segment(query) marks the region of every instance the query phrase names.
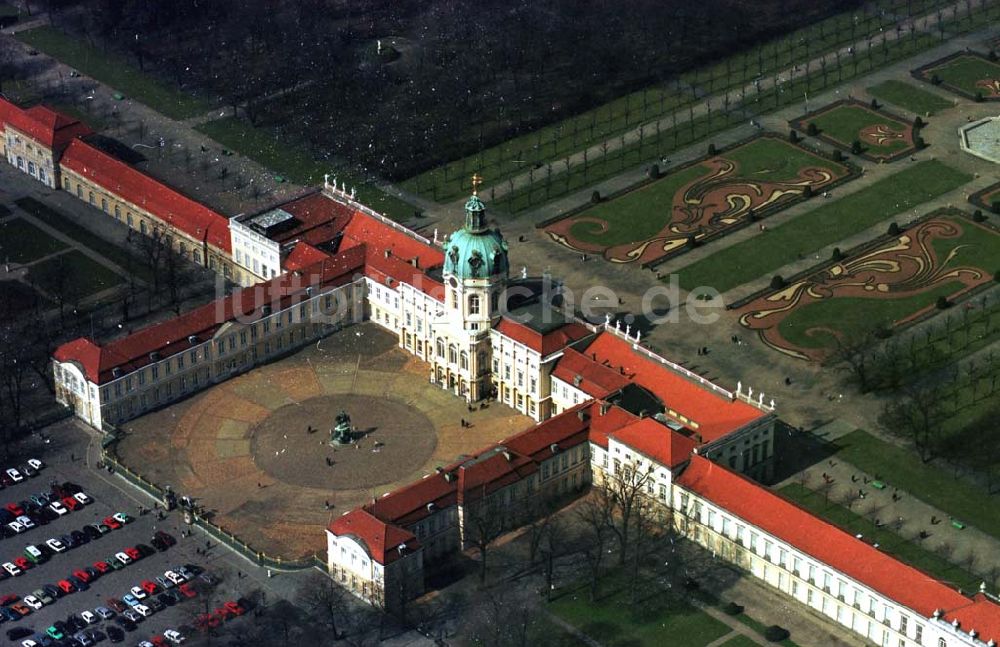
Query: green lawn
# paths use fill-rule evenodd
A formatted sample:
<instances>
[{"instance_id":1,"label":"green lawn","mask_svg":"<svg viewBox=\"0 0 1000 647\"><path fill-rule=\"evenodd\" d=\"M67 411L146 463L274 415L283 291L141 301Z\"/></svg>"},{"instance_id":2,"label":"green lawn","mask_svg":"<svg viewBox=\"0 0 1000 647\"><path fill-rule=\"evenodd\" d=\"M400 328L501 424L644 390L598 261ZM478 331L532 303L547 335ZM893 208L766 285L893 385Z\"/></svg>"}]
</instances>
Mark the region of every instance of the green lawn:
<instances>
[{"instance_id":1,"label":"green lawn","mask_svg":"<svg viewBox=\"0 0 1000 647\"><path fill-rule=\"evenodd\" d=\"M343 182L356 187L358 201L375 210L395 220L402 221L413 217L416 210L414 206L386 193L358 178L352 177L341 169L334 169L329 163L313 159L304 147L296 146L269 129L252 127L242 120L231 116L199 125L195 128L222 145L256 161L263 166L297 184L308 186L322 183L324 174L337 175L338 183Z\"/></svg>"},{"instance_id":2,"label":"green lawn","mask_svg":"<svg viewBox=\"0 0 1000 647\"><path fill-rule=\"evenodd\" d=\"M0 223L0 261L22 264L33 261L66 248L66 245L27 221L20 218L13 218Z\"/></svg>"},{"instance_id":3,"label":"green lawn","mask_svg":"<svg viewBox=\"0 0 1000 647\"><path fill-rule=\"evenodd\" d=\"M650 595L633 605L628 587L620 586L610 595L606 595L591 604L585 587L549 603L550 610L597 641L608 647L651 647L669 644L697 647L707 644L730 632L729 627L685 602L665 593L650 591Z\"/></svg>"},{"instance_id":4,"label":"green lawn","mask_svg":"<svg viewBox=\"0 0 1000 647\"><path fill-rule=\"evenodd\" d=\"M841 458L869 474L879 474L890 485L901 489L937 508L995 537L1000 539L1000 509L997 496L991 496L982 489L970 485L931 465L922 463L914 452L882 441L861 430L857 430L838 439L834 443Z\"/></svg>"},{"instance_id":5,"label":"green lawn","mask_svg":"<svg viewBox=\"0 0 1000 647\"><path fill-rule=\"evenodd\" d=\"M928 160L907 167L899 172L850 195L829 201L818 200L823 205L786 223L709 256L682 269L679 273L680 285L688 291L700 286L710 286L721 292L774 272L787 264L837 241L865 230L897 214L907 212L924 203L961 186L973 178L936 160Z\"/></svg>"},{"instance_id":6,"label":"green lawn","mask_svg":"<svg viewBox=\"0 0 1000 647\"><path fill-rule=\"evenodd\" d=\"M958 57L942 65L927 70L928 78L935 75L939 77L945 85L949 85L970 94L974 94L978 91L982 91L984 96L989 96L988 92L976 87L976 82L980 80L1000 79L1000 64L989 61L978 56L969 55Z\"/></svg>"},{"instance_id":7,"label":"green lawn","mask_svg":"<svg viewBox=\"0 0 1000 647\"><path fill-rule=\"evenodd\" d=\"M952 107L953 103L935 94L920 88L912 84L897 80L888 80L867 88L869 94L885 102L891 103L913 113L923 116L929 116Z\"/></svg>"},{"instance_id":8,"label":"green lawn","mask_svg":"<svg viewBox=\"0 0 1000 647\"><path fill-rule=\"evenodd\" d=\"M131 271L138 278L148 283L152 283L152 277L150 271L143 263L139 262L125 249L100 237L81 226L51 207L31 197L25 197L15 201L19 207L67 236L119 266L126 271ZM98 217L109 217L102 214Z\"/></svg>"},{"instance_id":9,"label":"green lawn","mask_svg":"<svg viewBox=\"0 0 1000 647\"><path fill-rule=\"evenodd\" d=\"M102 51L77 38L50 26L43 26L16 34L16 38L37 49L71 66L118 91L145 104L171 118L183 119L207 112L212 106L201 99L180 90L141 71L129 60L115 53Z\"/></svg>"},{"instance_id":10,"label":"green lawn","mask_svg":"<svg viewBox=\"0 0 1000 647\"><path fill-rule=\"evenodd\" d=\"M659 232L672 218L676 195L684 186L709 172L711 168L704 164L696 164L670 174L637 190L629 192L616 199L597 205L576 217L583 219L592 217L605 221L609 228L604 232L598 223L584 221L574 224L570 232L579 240L609 247L620 244L647 240ZM760 138L719 155L738 164L734 178L768 181L779 181L794 178L803 167L826 167L840 177L846 173L846 168L783 140L774 138Z\"/></svg>"},{"instance_id":11,"label":"green lawn","mask_svg":"<svg viewBox=\"0 0 1000 647\"><path fill-rule=\"evenodd\" d=\"M823 495L808 489L795 482L779 489L782 495L794 501L814 514L853 534L862 534L868 541L878 543L880 550L945 582L951 583L968 591L975 590L983 579L949 562L937 554L901 537L884 527L876 528L872 521L859 515L839 504L826 501ZM951 532L947 526L942 532ZM928 531L933 530L928 523Z\"/></svg>"},{"instance_id":12,"label":"green lawn","mask_svg":"<svg viewBox=\"0 0 1000 647\"><path fill-rule=\"evenodd\" d=\"M741 634L739 634L723 643L722 642L722 647L757 647L760 644Z\"/></svg>"},{"instance_id":13,"label":"green lawn","mask_svg":"<svg viewBox=\"0 0 1000 647\"><path fill-rule=\"evenodd\" d=\"M845 103L806 120L806 124L813 123L826 136L836 140L845 147L850 147L855 140L861 141L863 149L875 154L888 155L913 145L903 139L888 139L882 146L860 138L860 132L871 126L883 125L893 132L903 133L909 129L908 125L862 106Z\"/></svg>"},{"instance_id":14,"label":"green lawn","mask_svg":"<svg viewBox=\"0 0 1000 647\"><path fill-rule=\"evenodd\" d=\"M66 304L74 303L91 295L122 283L122 277L92 260L76 249L31 266L27 279L58 302L60 291Z\"/></svg>"}]
</instances>

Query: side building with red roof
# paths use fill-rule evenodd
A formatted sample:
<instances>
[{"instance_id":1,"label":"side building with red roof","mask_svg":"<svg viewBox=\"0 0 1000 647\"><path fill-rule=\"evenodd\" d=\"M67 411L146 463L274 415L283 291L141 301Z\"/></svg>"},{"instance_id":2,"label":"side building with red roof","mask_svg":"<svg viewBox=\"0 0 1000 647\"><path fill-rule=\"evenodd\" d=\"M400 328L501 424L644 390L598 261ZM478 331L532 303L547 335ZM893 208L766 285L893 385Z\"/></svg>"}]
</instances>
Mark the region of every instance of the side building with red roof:
<instances>
[{"instance_id":1,"label":"side building with red roof","mask_svg":"<svg viewBox=\"0 0 1000 647\"><path fill-rule=\"evenodd\" d=\"M26 109L20 107L0 96L0 127L3 131L4 154L9 164L55 190L60 187L60 173L59 160L67 146L78 137L88 135L92 132L85 124L76 119L41 105L37 105Z\"/></svg>"}]
</instances>

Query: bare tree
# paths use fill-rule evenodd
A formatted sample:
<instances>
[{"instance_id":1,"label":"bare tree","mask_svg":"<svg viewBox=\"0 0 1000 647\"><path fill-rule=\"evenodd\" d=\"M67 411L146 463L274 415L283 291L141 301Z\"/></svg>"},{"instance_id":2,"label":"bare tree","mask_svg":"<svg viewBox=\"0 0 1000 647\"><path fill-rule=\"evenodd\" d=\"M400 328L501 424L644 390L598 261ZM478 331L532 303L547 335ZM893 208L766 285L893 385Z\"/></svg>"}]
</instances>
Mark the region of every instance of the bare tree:
<instances>
[{"instance_id":1,"label":"bare tree","mask_svg":"<svg viewBox=\"0 0 1000 647\"><path fill-rule=\"evenodd\" d=\"M325 574L312 578L298 590L297 596L303 607L309 611L318 622L329 629L333 639L338 641L342 636L343 623L350 609L346 591Z\"/></svg>"},{"instance_id":2,"label":"bare tree","mask_svg":"<svg viewBox=\"0 0 1000 647\"><path fill-rule=\"evenodd\" d=\"M589 595L591 601L595 601L597 597L599 580L601 575L607 546L612 537L612 529L614 510L614 502L608 489L600 487L594 487L589 494L576 509L576 513L584 528L584 547L583 554L589 573Z\"/></svg>"},{"instance_id":3,"label":"bare tree","mask_svg":"<svg viewBox=\"0 0 1000 647\"><path fill-rule=\"evenodd\" d=\"M468 638L470 643L486 647L528 647L528 645L537 644L535 626L538 620L538 606L537 601L524 597L524 591L514 587L496 587L482 593L472 606L474 610L469 619Z\"/></svg>"},{"instance_id":4,"label":"bare tree","mask_svg":"<svg viewBox=\"0 0 1000 647\"><path fill-rule=\"evenodd\" d=\"M631 535L637 522L645 514L648 503L645 491L653 485L653 467L650 462L644 469L635 463L620 464L616 461L614 472L605 476L605 481L596 487L606 489L613 503L615 513L612 518L611 528L618 541L619 547L619 564L625 563Z\"/></svg>"},{"instance_id":5,"label":"bare tree","mask_svg":"<svg viewBox=\"0 0 1000 647\"><path fill-rule=\"evenodd\" d=\"M500 503L496 494L489 496L485 496L478 501L466 506L464 522L467 542L476 548L480 556L480 583L485 586L488 570L488 551L490 544L508 529L508 509Z\"/></svg>"},{"instance_id":6,"label":"bare tree","mask_svg":"<svg viewBox=\"0 0 1000 647\"><path fill-rule=\"evenodd\" d=\"M829 359L830 363L841 367L848 371L862 393L868 391L871 385L871 363L867 349L872 340L870 335L855 335L847 337L836 336L836 345Z\"/></svg>"},{"instance_id":7,"label":"bare tree","mask_svg":"<svg viewBox=\"0 0 1000 647\"><path fill-rule=\"evenodd\" d=\"M943 407L944 393L940 385L933 383L912 385L903 389L901 393L885 405L878 420L887 431L912 441L922 461L929 462L936 454L942 432L942 423L945 418L945 412Z\"/></svg>"}]
</instances>

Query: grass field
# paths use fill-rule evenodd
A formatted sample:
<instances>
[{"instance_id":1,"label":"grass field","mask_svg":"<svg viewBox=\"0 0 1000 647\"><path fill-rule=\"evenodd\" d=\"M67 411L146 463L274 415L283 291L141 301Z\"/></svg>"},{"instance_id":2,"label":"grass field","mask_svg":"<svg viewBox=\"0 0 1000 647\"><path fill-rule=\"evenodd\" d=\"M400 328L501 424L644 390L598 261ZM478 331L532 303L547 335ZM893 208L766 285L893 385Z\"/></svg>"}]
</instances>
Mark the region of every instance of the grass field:
<instances>
[{"instance_id":1,"label":"grass field","mask_svg":"<svg viewBox=\"0 0 1000 647\"><path fill-rule=\"evenodd\" d=\"M944 98L909 83L897 80L888 80L866 89L869 94L884 102L890 103L916 114L923 116L929 116L952 107L953 103Z\"/></svg>"},{"instance_id":2,"label":"grass field","mask_svg":"<svg viewBox=\"0 0 1000 647\"><path fill-rule=\"evenodd\" d=\"M27 221L20 218L13 218L0 223L0 260L21 264L31 262L48 255L65 249L66 245Z\"/></svg>"},{"instance_id":3,"label":"grass field","mask_svg":"<svg viewBox=\"0 0 1000 647\"><path fill-rule=\"evenodd\" d=\"M913 146L912 140L907 137L911 129L910 125L897 120L864 106L853 104L842 104L803 120L804 124L815 124L822 135L837 142L844 148L850 149L854 141L860 141L862 150L878 156L886 157ZM881 128L888 135L878 142L863 136L863 131Z\"/></svg>"},{"instance_id":4,"label":"grass field","mask_svg":"<svg viewBox=\"0 0 1000 647\"><path fill-rule=\"evenodd\" d=\"M579 216L580 221L572 225L570 232L579 241L607 247L646 240L658 234L675 216L674 208L685 204L683 196L677 195L686 185L712 172L712 159L681 169L643 187L584 211ZM836 178L845 174L845 167L778 138L759 138L720 154L719 158L735 162L734 184L747 180L761 183L786 181L796 178L802 169L816 167L830 170ZM734 186L734 192L746 191L742 186ZM712 207L717 210L725 209L724 203ZM603 221L603 227L590 219Z\"/></svg>"},{"instance_id":5,"label":"grass field","mask_svg":"<svg viewBox=\"0 0 1000 647\"><path fill-rule=\"evenodd\" d=\"M816 335L817 330L837 331L847 339L858 339L877 328L889 328L934 305L939 296L951 297L970 286L959 279L943 282L924 292L915 276L904 272L898 279L890 273L879 276L892 287L895 282L904 281L903 290L912 291L909 296L895 295L880 296L876 291L868 296L838 296L805 304L792 310L778 326L782 338L800 347L835 348L837 339L831 334ZM957 217L941 219L960 228L961 234L955 238L937 238L932 241L934 256L938 261L948 261L948 268L975 268L981 270L987 279L1000 267L1000 234ZM909 251L901 256L891 252L879 257L906 270L911 267L907 262L913 252Z\"/></svg>"},{"instance_id":6,"label":"grass field","mask_svg":"<svg viewBox=\"0 0 1000 647\"><path fill-rule=\"evenodd\" d=\"M183 119L201 114L212 108L211 104L160 81L142 72L128 60L115 54L97 49L83 41L48 25L16 34L17 39L77 69L82 73L174 119Z\"/></svg>"},{"instance_id":7,"label":"grass field","mask_svg":"<svg viewBox=\"0 0 1000 647\"><path fill-rule=\"evenodd\" d=\"M55 299L62 293L65 303L75 303L101 291L122 283L122 277L103 266L95 262L78 250L73 250L32 266L27 277L28 281Z\"/></svg>"},{"instance_id":8,"label":"grass field","mask_svg":"<svg viewBox=\"0 0 1000 647\"><path fill-rule=\"evenodd\" d=\"M404 201L389 195L360 179L352 177L341 169L335 169L328 163L313 159L304 148L292 145L275 132L261 128L255 128L232 116L198 125L196 129L210 137L222 145L256 161L263 166L297 184L308 186L322 183L324 174L328 173L337 176L338 182L346 182L348 186L355 186L357 190L357 199L367 206L395 220L401 221L412 218L416 209Z\"/></svg>"},{"instance_id":9,"label":"grass field","mask_svg":"<svg viewBox=\"0 0 1000 647\"><path fill-rule=\"evenodd\" d=\"M100 237L79 225L51 207L31 197L25 197L15 201L17 205L40 220L127 271L130 271L143 282L152 283L152 277L149 269L135 258L126 250Z\"/></svg>"},{"instance_id":10,"label":"grass field","mask_svg":"<svg viewBox=\"0 0 1000 647\"><path fill-rule=\"evenodd\" d=\"M978 92L982 92L983 96L991 96L990 92L978 86L976 82L990 80L1000 81L1000 64L985 59L975 55L963 55L946 62L939 66L929 68L926 72L928 79L936 75L945 86L950 86L968 94L974 95Z\"/></svg>"},{"instance_id":11,"label":"grass field","mask_svg":"<svg viewBox=\"0 0 1000 647\"><path fill-rule=\"evenodd\" d=\"M826 501L823 495L795 483L781 487L780 493L816 515L855 535L862 534L867 541L878 543L880 550L895 557L901 561L921 570L942 581L949 582L966 590L975 590L982 579L949 562L939 555L884 528L876 528L872 521L859 515L839 504Z\"/></svg>"},{"instance_id":12,"label":"grass field","mask_svg":"<svg viewBox=\"0 0 1000 647\"><path fill-rule=\"evenodd\" d=\"M636 604L632 604L629 589L620 583L610 595L605 595L592 604L589 600L586 587L565 595L549 604L550 610L598 642L609 647L650 647L670 644L698 647L705 645L730 632L729 627L685 602L660 592L653 595L647 595ZM612 587L610 583L603 588Z\"/></svg>"},{"instance_id":13,"label":"grass field","mask_svg":"<svg viewBox=\"0 0 1000 647\"><path fill-rule=\"evenodd\" d=\"M884 442L861 430L857 430L838 439L834 443L839 457L869 474L880 474L891 486L899 488L954 517L1000 539L1000 511L997 496L991 496L981 489L954 478L945 472L932 465L922 463L915 453L904 448Z\"/></svg>"},{"instance_id":14,"label":"grass field","mask_svg":"<svg viewBox=\"0 0 1000 647\"><path fill-rule=\"evenodd\" d=\"M758 643L755 641L741 634L739 634L722 643L722 647L758 647Z\"/></svg>"},{"instance_id":15,"label":"grass field","mask_svg":"<svg viewBox=\"0 0 1000 647\"><path fill-rule=\"evenodd\" d=\"M722 292L773 272L805 255L809 255L837 241L865 230L897 214L903 213L954 189L971 180L969 176L934 159L912 165L857 192L830 202L797 218L700 260L679 271L680 285L688 291L700 286L710 286Z\"/></svg>"}]
</instances>

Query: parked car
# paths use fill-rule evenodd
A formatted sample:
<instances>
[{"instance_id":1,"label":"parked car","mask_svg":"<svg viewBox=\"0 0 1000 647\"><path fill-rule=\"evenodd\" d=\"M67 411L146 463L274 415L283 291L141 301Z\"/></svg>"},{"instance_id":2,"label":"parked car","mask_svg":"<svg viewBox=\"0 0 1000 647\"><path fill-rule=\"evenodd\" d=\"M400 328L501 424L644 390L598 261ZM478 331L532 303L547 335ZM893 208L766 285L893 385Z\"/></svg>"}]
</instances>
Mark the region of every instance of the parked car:
<instances>
[{"instance_id":1,"label":"parked car","mask_svg":"<svg viewBox=\"0 0 1000 647\"><path fill-rule=\"evenodd\" d=\"M134 561L137 561L142 558L141 552L134 547L127 547L122 550L130 558Z\"/></svg>"},{"instance_id":2,"label":"parked car","mask_svg":"<svg viewBox=\"0 0 1000 647\"><path fill-rule=\"evenodd\" d=\"M63 579L58 582L57 585L63 592L67 594L72 593L76 591L76 587L67 579Z\"/></svg>"},{"instance_id":3,"label":"parked car","mask_svg":"<svg viewBox=\"0 0 1000 647\"><path fill-rule=\"evenodd\" d=\"M107 607L103 606L97 606L95 610L96 615L100 617L101 619L106 620L113 618L115 614L112 610Z\"/></svg>"},{"instance_id":4,"label":"parked car","mask_svg":"<svg viewBox=\"0 0 1000 647\"><path fill-rule=\"evenodd\" d=\"M140 603L138 598L136 598L132 593L128 593L122 596L122 601L130 607L134 607L136 605Z\"/></svg>"},{"instance_id":5,"label":"parked car","mask_svg":"<svg viewBox=\"0 0 1000 647\"><path fill-rule=\"evenodd\" d=\"M45 464L40 460L32 458L27 460L27 464L34 468L36 470L40 470L44 468Z\"/></svg>"},{"instance_id":6,"label":"parked car","mask_svg":"<svg viewBox=\"0 0 1000 647\"><path fill-rule=\"evenodd\" d=\"M186 580L179 574L172 570L169 570L164 573L165 577L172 582L177 585L183 584Z\"/></svg>"},{"instance_id":7,"label":"parked car","mask_svg":"<svg viewBox=\"0 0 1000 647\"><path fill-rule=\"evenodd\" d=\"M88 505L93 503L93 498L83 492L78 492L72 495L78 502L84 505Z\"/></svg>"},{"instance_id":8,"label":"parked car","mask_svg":"<svg viewBox=\"0 0 1000 647\"><path fill-rule=\"evenodd\" d=\"M61 516L69 513L66 508L61 502L57 501L53 501L47 506L56 513Z\"/></svg>"},{"instance_id":9,"label":"parked car","mask_svg":"<svg viewBox=\"0 0 1000 647\"><path fill-rule=\"evenodd\" d=\"M158 595L156 599L161 603L167 606L171 606L176 605L177 601L175 597L165 592Z\"/></svg>"},{"instance_id":10,"label":"parked car","mask_svg":"<svg viewBox=\"0 0 1000 647\"><path fill-rule=\"evenodd\" d=\"M25 511L23 507L17 503L13 502L5 504L4 508L16 516L21 516L25 514Z\"/></svg>"},{"instance_id":11,"label":"parked car","mask_svg":"<svg viewBox=\"0 0 1000 647\"><path fill-rule=\"evenodd\" d=\"M133 586L130 590L130 594L138 600L144 599L147 595L146 591L140 586Z\"/></svg>"},{"instance_id":12,"label":"parked car","mask_svg":"<svg viewBox=\"0 0 1000 647\"><path fill-rule=\"evenodd\" d=\"M98 561L93 564L93 567L99 571L102 575L112 570L112 566L106 562L102 561Z\"/></svg>"},{"instance_id":13,"label":"parked car","mask_svg":"<svg viewBox=\"0 0 1000 647\"><path fill-rule=\"evenodd\" d=\"M61 503L70 511L75 511L81 509L84 505L73 496L66 496L61 499Z\"/></svg>"},{"instance_id":14,"label":"parked car","mask_svg":"<svg viewBox=\"0 0 1000 647\"><path fill-rule=\"evenodd\" d=\"M67 546L60 540L56 538L51 538L45 542L47 546L57 553L63 552L67 550Z\"/></svg>"},{"instance_id":15,"label":"parked car","mask_svg":"<svg viewBox=\"0 0 1000 647\"><path fill-rule=\"evenodd\" d=\"M106 605L118 613L123 613L129 608L122 601L116 598L108 598L106 601Z\"/></svg>"},{"instance_id":16,"label":"parked car","mask_svg":"<svg viewBox=\"0 0 1000 647\"><path fill-rule=\"evenodd\" d=\"M176 540L173 536L166 532L162 530L158 530L154 535L155 537L159 538L165 542L168 546L172 546L176 544Z\"/></svg>"},{"instance_id":17,"label":"parked car","mask_svg":"<svg viewBox=\"0 0 1000 647\"><path fill-rule=\"evenodd\" d=\"M25 557L36 564L44 562L47 559L43 552L35 545L29 545L25 547Z\"/></svg>"},{"instance_id":18,"label":"parked car","mask_svg":"<svg viewBox=\"0 0 1000 647\"><path fill-rule=\"evenodd\" d=\"M126 553L125 551L120 551L122 552L115 553L114 557L120 562L124 565L130 564L133 560L130 554Z\"/></svg>"},{"instance_id":19,"label":"parked car","mask_svg":"<svg viewBox=\"0 0 1000 647\"><path fill-rule=\"evenodd\" d=\"M103 524L113 530L121 529L122 525L123 524L113 517L109 516L103 519L102 522Z\"/></svg>"},{"instance_id":20,"label":"parked car","mask_svg":"<svg viewBox=\"0 0 1000 647\"><path fill-rule=\"evenodd\" d=\"M152 615L153 611L145 604L140 603L133 606L133 610L138 613L144 617L148 617Z\"/></svg>"},{"instance_id":21,"label":"parked car","mask_svg":"<svg viewBox=\"0 0 1000 647\"><path fill-rule=\"evenodd\" d=\"M144 618L142 616L131 609L128 609L121 613L126 618L134 623L140 622Z\"/></svg>"},{"instance_id":22,"label":"parked car","mask_svg":"<svg viewBox=\"0 0 1000 647\"><path fill-rule=\"evenodd\" d=\"M79 530L75 530L70 532L70 536L77 546L82 545L88 543L91 539L87 534Z\"/></svg>"},{"instance_id":23,"label":"parked car","mask_svg":"<svg viewBox=\"0 0 1000 647\"><path fill-rule=\"evenodd\" d=\"M2 565L4 570L12 576L17 576L21 574L21 570L16 565L11 562L6 562Z\"/></svg>"},{"instance_id":24,"label":"parked car","mask_svg":"<svg viewBox=\"0 0 1000 647\"><path fill-rule=\"evenodd\" d=\"M142 590L151 595L159 592L160 587L155 583L149 580L143 580L140 584Z\"/></svg>"},{"instance_id":25,"label":"parked car","mask_svg":"<svg viewBox=\"0 0 1000 647\"><path fill-rule=\"evenodd\" d=\"M34 477L38 474L37 470L28 464L19 465L17 469L23 474L28 477Z\"/></svg>"},{"instance_id":26,"label":"parked car","mask_svg":"<svg viewBox=\"0 0 1000 647\"><path fill-rule=\"evenodd\" d=\"M6 468L6 473L14 483L18 483L24 480L23 475L15 468Z\"/></svg>"},{"instance_id":27,"label":"parked car","mask_svg":"<svg viewBox=\"0 0 1000 647\"><path fill-rule=\"evenodd\" d=\"M79 530L91 540L95 540L100 538L103 534L94 526L90 524L83 527Z\"/></svg>"},{"instance_id":28,"label":"parked car","mask_svg":"<svg viewBox=\"0 0 1000 647\"><path fill-rule=\"evenodd\" d=\"M113 518L123 525L131 522L135 519L126 513L122 512L115 512Z\"/></svg>"},{"instance_id":29,"label":"parked car","mask_svg":"<svg viewBox=\"0 0 1000 647\"><path fill-rule=\"evenodd\" d=\"M118 643L123 642L125 638L125 634L123 630L117 627L113 626L108 626L106 629L108 640L112 643Z\"/></svg>"},{"instance_id":30,"label":"parked car","mask_svg":"<svg viewBox=\"0 0 1000 647\"><path fill-rule=\"evenodd\" d=\"M99 616L95 612L88 610L84 610L80 614L81 619L88 624L93 624L99 622L100 620Z\"/></svg>"},{"instance_id":31,"label":"parked car","mask_svg":"<svg viewBox=\"0 0 1000 647\"><path fill-rule=\"evenodd\" d=\"M167 579L163 576L157 576L155 579L156 583L164 590L169 589L175 586L175 583Z\"/></svg>"},{"instance_id":32,"label":"parked car","mask_svg":"<svg viewBox=\"0 0 1000 647\"><path fill-rule=\"evenodd\" d=\"M32 595L41 601L45 605L52 604L55 600L55 598L49 594L43 589L39 588L32 592Z\"/></svg>"},{"instance_id":33,"label":"parked car","mask_svg":"<svg viewBox=\"0 0 1000 647\"><path fill-rule=\"evenodd\" d=\"M66 579L71 582L78 591L85 591L90 588L89 584L72 575L66 577Z\"/></svg>"},{"instance_id":34,"label":"parked car","mask_svg":"<svg viewBox=\"0 0 1000 647\"><path fill-rule=\"evenodd\" d=\"M33 595L28 595L23 598L23 602L29 606L33 610L40 610L44 606L42 602L38 598Z\"/></svg>"}]
</instances>

